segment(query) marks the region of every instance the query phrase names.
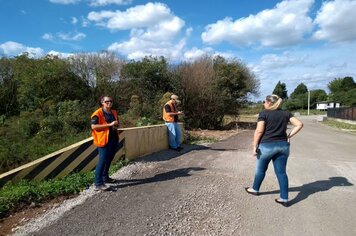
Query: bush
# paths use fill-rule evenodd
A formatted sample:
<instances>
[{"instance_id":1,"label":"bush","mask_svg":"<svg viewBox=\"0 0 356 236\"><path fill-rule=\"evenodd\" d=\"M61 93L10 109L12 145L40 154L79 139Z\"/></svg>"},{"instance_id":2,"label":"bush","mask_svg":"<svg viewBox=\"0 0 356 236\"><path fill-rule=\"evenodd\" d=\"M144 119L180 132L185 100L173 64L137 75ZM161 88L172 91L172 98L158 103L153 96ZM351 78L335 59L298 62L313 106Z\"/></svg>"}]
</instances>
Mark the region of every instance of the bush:
<instances>
[{"instance_id":1,"label":"bush","mask_svg":"<svg viewBox=\"0 0 356 236\"><path fill-rule=\"evenodd\" d=\"M141 126L148 126L152 125L157 124L157 121L154 120L146 117L141 117L141 119L140 117L136 123L136 126L140 127Z\"/></svg>"},{"instance_id":2,"label":"bush","mask_svg":"<svg viewBox=\"0 0 356 236\"><path fill-rule=\"evenodd\" d=\"M79 132L88 129L89 125L89 122L91 111L89 111L87 107L89 107L83 102L78 101L80 100L76 100L72 101L69 100L62 102L61 101L58 105L58 118L62 121L64 126L64 130L67 131L71 132L73 130L77 132Z\"/></svg>"},{"instance_id":3,"label":"bush","mask_svg":"<svg viewBox=\"0 0 356 236\"><path fill-rule=\"evenodd\" d=\"M63 122L60 120L59 120L57 116L49 116L40 121L40 128L38 134L44 138L45 138L49 137L55 133L61 132L63 128Z\"/></svg>"},{"instance_id":4,"label":"bush","mask_svg":"<svg viewBox=\"0 0 356 236\"><path fill-rule=\"evenodd\" d=\"M37 112L22 112L20 115L20 117L17 121L18 125L17 129L27 138L30 138L34 136L40 129L40 122L42 118L42 113L39 111L35 111Z\"/></svg>"}]
</instances>

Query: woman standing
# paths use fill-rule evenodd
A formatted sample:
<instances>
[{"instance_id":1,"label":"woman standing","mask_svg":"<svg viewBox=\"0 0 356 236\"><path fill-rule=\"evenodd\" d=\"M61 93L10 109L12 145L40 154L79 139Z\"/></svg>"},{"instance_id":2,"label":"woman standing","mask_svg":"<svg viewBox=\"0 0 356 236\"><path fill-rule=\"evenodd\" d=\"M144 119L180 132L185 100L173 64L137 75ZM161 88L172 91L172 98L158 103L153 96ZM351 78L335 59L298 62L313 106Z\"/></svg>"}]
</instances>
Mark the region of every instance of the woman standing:
<instances>
[{"instance_id":1,"label":"woman standing","mask_svg":"<svg viewBox=\"0 0 356 236\"><path fill-rule=\"evenodd\" d=\"M264 105L264 109L259 115L253 141L253 154L257 156L256 171L252 188L246 187L245 189L249 194L258 195L260 187L265 176L268 165L271 160L273 161L274 170L277 177L280 189L280 198L275 199L276 202L284 206L288 206L288 177L286 171L287 160L288 160L290 149L290 139L302 129L303 123L296 118L295 119L290 112L279 109L282 103L282 99L276 95L270 95L265 98ZM288 135L287 133L287 126L289 122L294 126Z\"/></svg>"},{"instance_id":2,"label":"woman standing","mask_svg":"<svg viewBox=\"0 0 356 236\"><path fill-rule=\"evenodd\" d=\"M112 161L118 148L119 144L119 139L117 130L119 126L119 121L117 111L112 109L113 103L113 99L109 96L102 96L100 99L101 107L94 112L91 116L91 125L92 133L94 144L98 148L99 158L95 171L95 186L94 190L107 190L105 183L112 183L116 180L109 178L109 169Z\"/></svg>"}]
</instances>

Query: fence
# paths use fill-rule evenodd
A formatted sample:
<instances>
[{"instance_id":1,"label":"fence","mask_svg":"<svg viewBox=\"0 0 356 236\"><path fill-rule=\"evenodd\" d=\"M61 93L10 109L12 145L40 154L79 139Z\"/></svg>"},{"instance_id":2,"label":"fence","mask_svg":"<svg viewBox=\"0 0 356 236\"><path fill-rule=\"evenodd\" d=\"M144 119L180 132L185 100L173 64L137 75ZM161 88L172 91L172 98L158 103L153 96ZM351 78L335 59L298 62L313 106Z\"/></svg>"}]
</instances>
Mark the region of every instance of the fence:
<instances>
[{"instance_id":1,"label":"fence","mask_svg":"<svg viewBox=\"0 0 356 236\"><path fill-rule=\"evenodd\" d=\"M340 108L328 108L327 113L327 117L342 119L347 120L356 121L356 107L344 107Z\"/></svg>"},{"instance_id":2,"label":"fence","mask_svg":"<svg viewBox=\"0 0 356 236\"><path fill-rule=\"evenodd\" d=\"M62 149L22 166L7 172L0 174L0 187L1 187L10 181L15 183L23 179L33 180L37 181L63 177L71 173L80 172L87 172L92 170L96 167L98 153L96 148L93 144L92 138L89 138L82 141ZM120 148L115 155L114 162L123 156L129 160L168 148L167 129L165 125L155 125L151 126L119 129L120 133ZM183 129L183 124L180 122L180 128Z\"/></svg>"}]
</instances>

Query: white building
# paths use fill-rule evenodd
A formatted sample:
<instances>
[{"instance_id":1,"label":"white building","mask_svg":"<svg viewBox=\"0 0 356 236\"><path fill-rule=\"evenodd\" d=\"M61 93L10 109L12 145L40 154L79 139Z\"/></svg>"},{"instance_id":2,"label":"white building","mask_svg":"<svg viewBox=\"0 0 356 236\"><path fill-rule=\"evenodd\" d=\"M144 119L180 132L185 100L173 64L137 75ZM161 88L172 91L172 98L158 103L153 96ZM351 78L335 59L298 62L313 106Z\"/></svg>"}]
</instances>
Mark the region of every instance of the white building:
<instances>
[{"instance_id":1,"label":"white building","mask_svg":"<svg viewBox=\"0 0 356 236\"><path fill-rule=\"evenodd\" d=\"M340 107L340 103L336 102L329 101L329 102L324 101L322 102L318 102L316 106L316 109L319 110L327 110L329 108L338 108Z\"/></svg>"}]
</instances>

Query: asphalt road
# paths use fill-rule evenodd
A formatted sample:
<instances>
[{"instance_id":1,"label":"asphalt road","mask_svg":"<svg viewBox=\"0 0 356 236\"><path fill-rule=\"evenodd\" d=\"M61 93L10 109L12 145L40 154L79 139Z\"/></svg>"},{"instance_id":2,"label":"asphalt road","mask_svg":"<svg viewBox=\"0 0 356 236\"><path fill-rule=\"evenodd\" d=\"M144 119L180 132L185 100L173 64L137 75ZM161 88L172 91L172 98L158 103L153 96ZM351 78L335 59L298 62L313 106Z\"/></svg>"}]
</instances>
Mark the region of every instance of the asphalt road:
<instances>
[{"instance_id":1,"label":"asphalt road","mask_svg":"<svg viewBox=\"0 0 356 236\"><path fill-rule=\"evenodd\" d=\"M316 122L316 117L303 117L304 129L292 139L291 154L288 163L288 172L290 184L290 205L287 209L273 201L279 194L279 188L271 164L261 189L261 196L248 195L243 188L252 184L255 162L250 150L253 131L243 131L225 141L206 146L190 146L186 145L183 152L164 151L150 155L139 161L120 170L113 176L120 181L112 187L117 191L96 193L91 189L86 191L79 197L63 204L60 208L49 212L41 218L33 221L16 231L15 235L320 235L341 236L356 235L356 154L356 135L334 130Z\"/></svg>"}]
</instances>

